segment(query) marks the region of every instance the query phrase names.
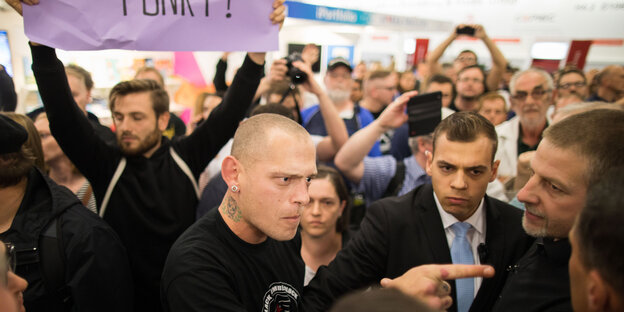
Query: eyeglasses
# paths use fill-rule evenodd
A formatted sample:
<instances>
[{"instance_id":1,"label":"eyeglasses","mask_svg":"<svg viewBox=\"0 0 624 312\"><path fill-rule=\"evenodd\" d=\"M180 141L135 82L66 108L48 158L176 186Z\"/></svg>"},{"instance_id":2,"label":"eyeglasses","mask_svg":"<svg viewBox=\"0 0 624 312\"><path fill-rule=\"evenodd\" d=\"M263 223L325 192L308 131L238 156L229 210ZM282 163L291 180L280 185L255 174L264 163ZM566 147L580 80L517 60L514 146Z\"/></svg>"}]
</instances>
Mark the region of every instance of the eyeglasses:
<instances>
[{"instance_id":1,"label":"eyeglasses","mask_svg":"<svg viewBox=\"0 0 624 312\"><path fill-rule=\"evenodd\" d=\"M457 61L466 62L476 62L476 58L472 57L467 57L463 56L461 57L457 57L456 59Z\"/></svg>"},{"instance_id":2,"label":"eyeglasses","mask_svg":"<svg viewBox=\"0 0 624 312\"><path fill-rule=\"evenodd\" d=\"M533 90L530 94L531 97L535 100L541 100L545 94L546 94L552 90L546 90L539 88ZM517 94L511 96L511 98L517 101L521 101L521 102L526 100L529 94L527 92L523 91L519 91L515 93Z\"/></svg>"},{"instance_id":3,"label":"eyeglasses","mask_svg":"<svg viewBox=\"0 0 624 312\"><path fill-rule=\"evenodd\" d=\"M15 272L16 268L16 257L15 246L10 243L5 243L5 253L0 255L0 284L7 286L8 284L8 271Z\"/></svg>"},{"instance_id":4,"label":"eyeglasses","mask_svg":"<svg viewBox=\"0 0 624 312\"><path fill-rule=\"evenodd\" d=\"M376 88L383 89L384 89L388 91L394 91L398 88L395 86L379 86Z\"/></svg>"},{"instance_id":5,"label":"eyeglasses","mask_svg":"<svg viewBox=\"0 0 624 312\"><path fill-rule=\"evenodd\" d=\"M466 83L469 82L478 83L482 83L483 81L482 79L476 78L463 77L463 78L457 80L460 82Z\"/></svg>"},{"instance_id":6,"label":"eyeglasses","mask_svg":"<svg viewBox=\"0 0 624 312\"><path fill-rule=\"evenodd\" d=\"M587 83L580 81L578 82L574 82L562 84L558 86L558 88L566 90L571 88L573 86L577 88L581 88L587 85L585 84Z\"/></svg>"}]
</instances>

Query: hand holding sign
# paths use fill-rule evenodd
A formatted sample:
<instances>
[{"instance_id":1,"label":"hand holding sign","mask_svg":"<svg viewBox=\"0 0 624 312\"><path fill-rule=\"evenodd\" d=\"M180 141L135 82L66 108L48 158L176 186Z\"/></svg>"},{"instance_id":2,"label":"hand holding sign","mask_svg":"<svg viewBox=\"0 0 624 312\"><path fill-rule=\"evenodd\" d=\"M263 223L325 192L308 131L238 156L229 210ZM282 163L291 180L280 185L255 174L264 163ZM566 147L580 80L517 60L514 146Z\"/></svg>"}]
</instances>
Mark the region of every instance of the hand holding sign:
<instances>
[{"instance_id":1,"label":"hand holding sign","mask_svg":"<svg viewBox=\"0 0 624 312\"><path fill-rule=\"evenodd\" d=\"M450 286L445 280L473 277L493 277L495 273L493 267L485 265L463 265L455 264L439 265L434 264L430 265L423 265L415 267L409 270L401 276L394 279L385 278L381 280L381 286L387 288L396 288L407 294L422 300L432 308L440 310L444 310L452 305L451 291Z\"/></svg>"},{"instance_id":2,"label":"hand holding sign","mask_svg":"<svg viewBox=\"0 0 624 312\"><path fill-rule=\"evenodd\" d=\"M139 50L186 51L226 50L233 51L263 51L276 50L278 46L278 27L273 25L283 23L285 15L284 0L262 0L250 1L228 0L125 0L117 2L84 0L22 0L30 6L23 6L26 33L30 40L54 47L70 50L133 49ZM16 0L7 0L20 13L21 3ZM266 14L270 14L270 22L266 20ZM271 2L273 10L268 9Z\"/></svg>"}]
</instances>

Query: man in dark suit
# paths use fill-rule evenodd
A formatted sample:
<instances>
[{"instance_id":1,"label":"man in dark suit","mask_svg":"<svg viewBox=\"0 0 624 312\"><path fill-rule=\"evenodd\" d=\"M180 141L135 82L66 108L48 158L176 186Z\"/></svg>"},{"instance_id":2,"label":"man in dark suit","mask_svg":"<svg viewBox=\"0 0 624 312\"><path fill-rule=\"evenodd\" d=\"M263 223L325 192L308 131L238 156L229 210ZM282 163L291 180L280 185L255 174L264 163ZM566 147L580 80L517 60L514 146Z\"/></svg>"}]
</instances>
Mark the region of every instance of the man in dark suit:
<instances>
[{"instance_id":1,"label":"man in dark suit","mask_svg":"<svg viewBox=\"0 0 624 312\"><path fill-rule=\"evenodd\" d=\"M360 231L328 267L322 267L303 294L305 311L325 311L335 299L348 291L376 284L384 277L396 278L415 266L434 263L457 263L492 264L497 274L491 279L462 279L451 283L453 302L448 311L489 311L495 301L507 275L506 267L516 261L530 245L531 239L522 231L520 210L485 195L487 185L496 178L498 161L494 161L498 137L492 124L477 113L460 112L452 115L441 122L434 132L433 153L428 153L426 171L432 178L432 184L423 185L400 197L382 199L369 207ZM400 97L383 112L395 118L383 118L391 123L404 123L407 118L404 113L407 100ZM462 223L467 229L466 234L456 229L455 223ZM461 251L454 250L462 247Z\"/></svg>"}]
</instances>

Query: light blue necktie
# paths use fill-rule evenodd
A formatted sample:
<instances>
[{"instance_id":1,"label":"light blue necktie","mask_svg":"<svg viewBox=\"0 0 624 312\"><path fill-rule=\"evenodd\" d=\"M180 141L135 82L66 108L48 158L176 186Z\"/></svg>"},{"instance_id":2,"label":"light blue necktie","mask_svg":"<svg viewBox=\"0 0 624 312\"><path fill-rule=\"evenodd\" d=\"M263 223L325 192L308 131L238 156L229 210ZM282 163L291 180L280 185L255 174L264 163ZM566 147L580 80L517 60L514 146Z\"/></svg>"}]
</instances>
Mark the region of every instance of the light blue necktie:
<instances>
[{"instance_id":1,"label":"light blue necktie","mask_svg":"<svg viewBox=\"0 0 624 312\"><path fill-rule=\"evenodd\" d=\"M471 246L466 236L467 231L472 226L468 223L462 222L457 222L450 227L455 234L451 248L451 256L453 264L474 264L473 254ZM464 278L455 280L456 287L458 312L467 312L469 309L474 298L474 278Z\"/></svg>"}]
</instances>

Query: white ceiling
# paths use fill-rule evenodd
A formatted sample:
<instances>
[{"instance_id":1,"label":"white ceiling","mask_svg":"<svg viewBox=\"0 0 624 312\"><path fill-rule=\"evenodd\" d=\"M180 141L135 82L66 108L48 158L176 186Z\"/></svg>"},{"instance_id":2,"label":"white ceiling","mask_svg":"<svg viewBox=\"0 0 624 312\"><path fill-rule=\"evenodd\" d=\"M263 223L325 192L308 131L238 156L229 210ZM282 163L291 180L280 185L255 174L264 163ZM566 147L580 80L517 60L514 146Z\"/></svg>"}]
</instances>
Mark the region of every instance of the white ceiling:
<instances>
[{"instance_id":1,"label":"white ceiling","mask_svg":"<svg viewBox=\"0 0 624 312\"><path fill-rule=\"evenodd\" d=\"M484 25L489 35L497 37L515 37L530 36L540 40L599 39L624 39L624 1L620 0L297 0L311 4L361 10L366 11L449 21L454 24L463 23L474 23Z\"/></svg>"}]
</instances>

